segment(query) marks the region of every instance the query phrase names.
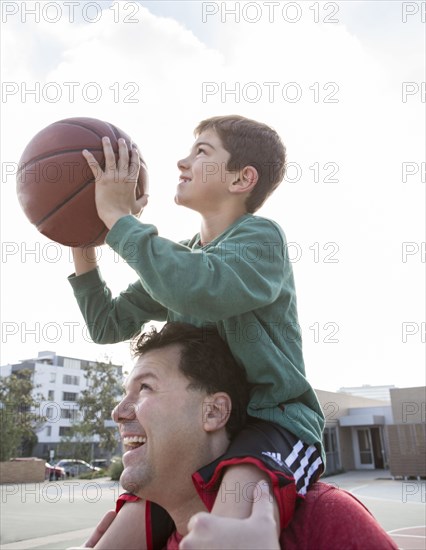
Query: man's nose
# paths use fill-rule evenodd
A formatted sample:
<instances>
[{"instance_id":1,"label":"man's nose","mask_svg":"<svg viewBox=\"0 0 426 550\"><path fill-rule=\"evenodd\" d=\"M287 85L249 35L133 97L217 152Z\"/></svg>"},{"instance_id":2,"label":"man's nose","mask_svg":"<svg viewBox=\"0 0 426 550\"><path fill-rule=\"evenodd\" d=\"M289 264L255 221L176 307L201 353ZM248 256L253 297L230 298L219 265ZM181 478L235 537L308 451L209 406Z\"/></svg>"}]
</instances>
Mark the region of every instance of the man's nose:
<instances>
[{"instance_id":1,"label":"man's nose","mask_svg":"<svg viewBox=\"0 0 426 550\"><path fill-rule=\"evenodd\" d=\"M113 410L111 415L113 420L117 423L134 420L136 416L137 405L135 401L133 401L126 396Z\"/></svg>"}]
</instances>

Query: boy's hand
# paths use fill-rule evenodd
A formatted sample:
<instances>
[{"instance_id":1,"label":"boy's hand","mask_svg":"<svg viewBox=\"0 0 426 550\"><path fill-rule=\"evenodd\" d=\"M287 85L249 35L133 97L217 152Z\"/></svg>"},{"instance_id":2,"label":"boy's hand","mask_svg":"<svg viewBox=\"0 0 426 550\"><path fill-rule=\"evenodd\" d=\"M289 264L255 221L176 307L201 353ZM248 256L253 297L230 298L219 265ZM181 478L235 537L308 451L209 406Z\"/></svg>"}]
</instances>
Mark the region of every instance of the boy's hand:
<instances>
[{"instance_id":1,"label":"boy's hand","mask_svg":"<svg viewBox=\"0 0 426 550\"><path fill-rule=\"evenodd\" d=\"M189 533L183 538L179 546L179 550L211 550L248 549L261 548L265 550L280 550L280 544L278 539L272 499L267 482L262 481L256 485L255 494L260 496L254 500L251 515L245 519L220 517L203 512L193 515L188 524Z\"/></svg>"},{"instance_id":2,"label":"boy's hand","mask_svg":"<svg viewBox=\"0 0 426 550\"><path fill-rule=\"evenodd\" d=\"M96 191L95 196L98 215L109 229L122 217L128 215L139 215L147 202L147 195L143 195L140 199L136 199L136 188L140 169L145 170L145 166L140 161L137 149L133 148L130 156L125 140L121 137L118 141L119 153L119 160L116 164L115 155L108 137L102 138L105 160L105 171L102 170L92 153L86 150L82 152L90 167L95 178ZM143 179L147 180L147 176Z\"/></svg>"}]
</instances>

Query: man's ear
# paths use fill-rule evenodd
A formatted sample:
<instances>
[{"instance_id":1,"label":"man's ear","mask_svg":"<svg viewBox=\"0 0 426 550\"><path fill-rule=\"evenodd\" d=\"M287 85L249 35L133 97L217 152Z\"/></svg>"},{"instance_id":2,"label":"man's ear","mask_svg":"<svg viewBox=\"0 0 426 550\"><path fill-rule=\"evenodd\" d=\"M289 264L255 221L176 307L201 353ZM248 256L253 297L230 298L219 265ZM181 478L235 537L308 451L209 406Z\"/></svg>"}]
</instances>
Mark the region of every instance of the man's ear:
<instances>
[{"instance_id":1,"label":"man's ear","mask_svg":"<svg viewBox=\"0 0 426 550\"><path fill-rule=\"evenodd\" d=\"M235 193L250 193L253 189L257 182L259 178L258 172L256 168L252 166L246 166L237 173L235 180L231 184L229 188L230 192Z\"/></svg>"},{"instance_id":2,"label":"man's ear","mask_svg":"<svg viewBox=\"0 0 426 550\"><path fill-rule=\"evenodd\" d=\"M206 432L214 432L224 427L228 421L231 413L232 405L229 395L223 392L218 392L208 396L207 395L203 403L203 426Z\"/></svg>"}]
</instances>

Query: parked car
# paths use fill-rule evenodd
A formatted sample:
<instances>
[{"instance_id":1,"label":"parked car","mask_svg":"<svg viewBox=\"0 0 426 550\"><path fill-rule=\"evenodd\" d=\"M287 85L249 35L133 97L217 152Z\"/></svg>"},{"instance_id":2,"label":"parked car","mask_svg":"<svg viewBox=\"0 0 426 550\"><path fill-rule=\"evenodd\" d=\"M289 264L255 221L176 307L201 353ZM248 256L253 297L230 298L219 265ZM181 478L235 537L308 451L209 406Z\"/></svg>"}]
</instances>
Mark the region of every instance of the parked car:
<instances>
[{"instance_id":1,"label":"parked car","mask_svg":"<svg viewBox=\"0 0 426 550\"><path fill-rule=\"evenodd\" d=\"M92 466L86 462L82 460L72 459L62 459L55 465L65 470L66 477L74 477L87 472L96 472L100 470L100 468Z\"/></svg>"},{"instance_id":2,"label":"parked car","mask_svg":"<svg viewBox=\"0 0 426 550\"><path fill-rule=\"evenodd\" d=\"M67 478L66 477L66 473L64 468L60 466L56 465L51 465L50 463L46 462L45 467L45 479L51 481L56 480L56 481Z\"/></svg>"},{"instance_id":3,"label":"parked car","mask_svg":"<svg viewBox=\"0 0 426 550\"><path fill-rule=\"evenodd\" d=\"M109 462L105 459L94 459L96 460L92 460L90 464L95 467L97 467L104 470L108 468L109 464Z\"/></svg>"}]
</instances>

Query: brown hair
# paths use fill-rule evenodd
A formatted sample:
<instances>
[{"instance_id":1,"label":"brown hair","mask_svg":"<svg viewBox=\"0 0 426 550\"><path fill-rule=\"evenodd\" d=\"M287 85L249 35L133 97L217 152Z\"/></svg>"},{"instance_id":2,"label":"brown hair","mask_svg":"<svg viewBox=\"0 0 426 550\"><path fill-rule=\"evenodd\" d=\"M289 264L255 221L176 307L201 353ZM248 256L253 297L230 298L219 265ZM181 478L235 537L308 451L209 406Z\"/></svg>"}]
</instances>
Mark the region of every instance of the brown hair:
<instances>
[{"instance_id":1,"label":"brown hair","mask_svg":"<svg viewBox=\"0 0 426 550\"><path fill-rule=\"evenodd\" d=\"M252 213L259 209L266 199L277 187L284 177L285 172L286 150L277 132L265 124L237 115L217 116L201 121L194 131L195 137L207 130L214 130L220 138L223 146L230 154L227 170L239 170L249 165L255 167L259 175L258 181L246 201L247 212Z\"/></svg>"}]
</instances>

